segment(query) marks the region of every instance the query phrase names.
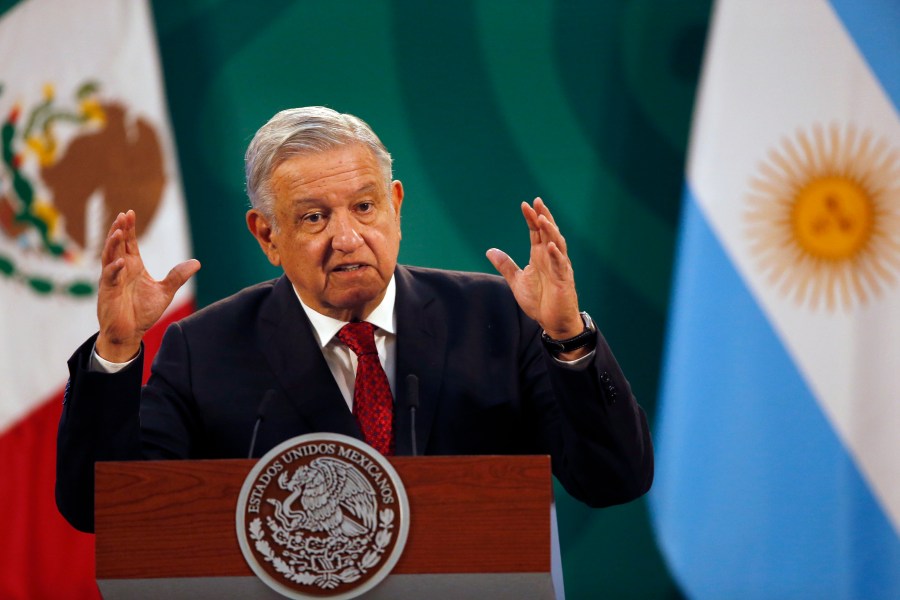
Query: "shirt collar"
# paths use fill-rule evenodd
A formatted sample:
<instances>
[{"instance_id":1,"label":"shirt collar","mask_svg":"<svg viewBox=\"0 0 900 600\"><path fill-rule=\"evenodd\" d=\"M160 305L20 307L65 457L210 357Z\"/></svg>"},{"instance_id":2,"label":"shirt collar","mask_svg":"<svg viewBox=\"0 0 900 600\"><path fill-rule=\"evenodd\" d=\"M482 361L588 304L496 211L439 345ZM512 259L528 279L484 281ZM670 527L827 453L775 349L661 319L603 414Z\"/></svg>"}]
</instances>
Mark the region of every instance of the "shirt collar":
<instances>
[{"instance_id":1,"label":"shirt collar","mask_svg":"<svg viewBox=\"0 0 900 600\"><path fill-rule=\"evenodd\" d=\"M396 333L396 326L394 312L396 296L396 288L395 279L392 275L382 300L368 316L365 321L371 323L384 332L392 335ZM329 317L316 311L304 303L294 287L295 293L312 326L316 338L320 348L324 348L334 337L347 322Z\"/></svg>"}]
</instances>

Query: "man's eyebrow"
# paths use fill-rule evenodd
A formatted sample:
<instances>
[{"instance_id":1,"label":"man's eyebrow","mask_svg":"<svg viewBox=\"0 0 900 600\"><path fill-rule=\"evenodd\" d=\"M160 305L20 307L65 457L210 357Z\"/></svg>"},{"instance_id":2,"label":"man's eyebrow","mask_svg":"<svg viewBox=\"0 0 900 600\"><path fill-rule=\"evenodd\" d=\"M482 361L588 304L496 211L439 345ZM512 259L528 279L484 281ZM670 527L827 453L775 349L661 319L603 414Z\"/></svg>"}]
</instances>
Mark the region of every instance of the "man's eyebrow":
<instances>
[{"instance_id":1,"label":"man's eyebrow","mask_svg":"<svg viewBox=\"0 0 900 600\"><path fill-rule=\"evenodd\" d=\"M301 208L301 209L311 205L318 205L322 201L314 197L305 197L303 198L292 199L291 204L292 208L296 209Z\"/></svg>"},{"instance_id":2,"label":"man's eyebrow","mask_svg":"<svg viewBox=\"0 0 900 600\"><path fill-rule=\"evenodd\" d=\"M311 205L318 205L322 203L322 199L314 196L302 197L291 200L291 205L293 209L302 208ZM358 196L373 193L378 189L378 185L375 183L368 183L363 185L354 192L353 191L353 196Z\"/></svg>"},{"instance_id":3,"label":"man's eyebrow","mask_svg":"<svg viewBox=\"0 0 900 600\"><path fill-rule=\"evenodd\" d=\"M375 191L377 187L375 183L371 183L364 185L358 189L355 193L355 195L360 195L368 193Z\"/></svg>"}]
</instances>

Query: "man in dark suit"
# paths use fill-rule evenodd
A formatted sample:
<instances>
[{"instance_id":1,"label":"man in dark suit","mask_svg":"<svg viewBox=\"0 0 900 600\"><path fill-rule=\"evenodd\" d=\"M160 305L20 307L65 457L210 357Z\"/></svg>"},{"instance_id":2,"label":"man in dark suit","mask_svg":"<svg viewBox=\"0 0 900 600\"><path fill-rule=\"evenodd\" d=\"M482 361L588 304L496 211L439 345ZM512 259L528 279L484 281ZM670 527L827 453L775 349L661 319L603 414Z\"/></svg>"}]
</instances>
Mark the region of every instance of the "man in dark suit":
<instances>
[{"instance_id":1,"label":"man in dark suit","mask_svg":"<svg viewBox=\"0 0 900 600\"><path fill-rule=\"evenodd\" d=\"M162 282L149 277L138 252L133 211L117 216L103 248L98 304L100 331L73 355L58 443L57 502L62 514L80 530L93 528L93 463L98 460L241 457L246 455L258 420L257 456L289 437L317 431L337 432L380 444L385 453L409 454L416 443L424 454L550 453L554 473L571 494L594 507L626 502L649 490L653 472L652 446L645 416L604 340L586 314L580 312L565 241L542 200L521 206L531 237L530 262L523 271L502 251L492 248L486 255L503 277L397 266L403 186L392 178L390 155L369 127L358 118L318 107L282 111L260 129L247 151L248 227L272 264L283 267L285 276L246 289L168 327L147 386L141 389L141 341L171 301L178 288L200 268L195 259L176 266ZM369 322L387 405L372 420L355 376L358 358L342 332L355 322ZM408 375L417 379L421 400L414 427L406 401Z\"/></svg>"}]
</instances>

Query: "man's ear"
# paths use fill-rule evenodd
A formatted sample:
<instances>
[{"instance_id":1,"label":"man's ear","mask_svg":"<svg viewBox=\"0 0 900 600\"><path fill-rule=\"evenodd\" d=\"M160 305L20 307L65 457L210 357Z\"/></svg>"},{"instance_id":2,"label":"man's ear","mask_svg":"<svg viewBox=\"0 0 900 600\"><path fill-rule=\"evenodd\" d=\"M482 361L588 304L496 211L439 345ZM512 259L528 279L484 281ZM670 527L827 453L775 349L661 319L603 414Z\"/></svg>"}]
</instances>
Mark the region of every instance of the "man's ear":
<instances>
[{"instance_id":1,"label":"man's ear","mask_svg":"<svg viewBox=\"0 0 900 600\"><path fill-rule=\"evenodd\" d=\"M400 232L400 221L401 209L404 196L404 191L402 183L398 180L391 181L390 192L391 196L390 200L395 212L395 217L398 229Z\"/></svg>"},{"instance_id":2,"label":"man's ear","mask_svg":"<svg viewBox=\"0 0 900 600\"><path fill-rule=\"evenodd\" d=\"M273 236L273 228L268 218L256 209L250 209L246 214L246 222L249 230L258 242L262 250L272 265L277 266L281 265L280 254Z\"/></svg>"}]
</instances>

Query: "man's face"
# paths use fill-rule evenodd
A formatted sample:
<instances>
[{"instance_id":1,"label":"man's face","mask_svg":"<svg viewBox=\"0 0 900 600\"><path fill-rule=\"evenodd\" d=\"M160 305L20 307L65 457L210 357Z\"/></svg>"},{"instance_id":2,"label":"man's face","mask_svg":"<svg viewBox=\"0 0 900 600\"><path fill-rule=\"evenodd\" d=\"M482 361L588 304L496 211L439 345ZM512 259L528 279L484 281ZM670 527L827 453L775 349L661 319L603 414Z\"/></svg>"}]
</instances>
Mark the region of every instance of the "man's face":
<instances>
[{"instance_id":1,"label":"man's face","mask_svg":"<svg viewBox=\"0 0 900 600\"><path fill-rule=\"evenodd\" d=\"M378 162L372 152L360 143L323 152L293 157L280 164L272 173L270 184L274 197L274 217L277 229L258 211L251 209L247 214L248 226L273 265L281 266L305 303L318 312L345 321L365 318L382 299L397 262L400 239L400 209L403 197L403 187L398 180L387 186Z\"/></svg>"}]
</instances>

